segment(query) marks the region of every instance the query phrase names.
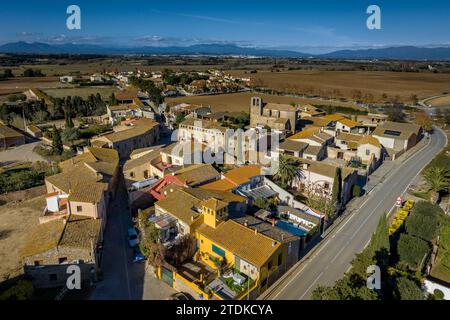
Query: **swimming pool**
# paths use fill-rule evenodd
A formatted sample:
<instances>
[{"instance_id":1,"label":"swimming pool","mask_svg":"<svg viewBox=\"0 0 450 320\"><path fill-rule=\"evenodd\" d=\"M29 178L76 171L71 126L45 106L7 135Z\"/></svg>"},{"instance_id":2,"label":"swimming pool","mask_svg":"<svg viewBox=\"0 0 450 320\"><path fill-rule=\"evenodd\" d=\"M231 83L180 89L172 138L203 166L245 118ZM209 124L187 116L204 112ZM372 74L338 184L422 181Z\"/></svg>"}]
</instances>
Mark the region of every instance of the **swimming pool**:
<instances>
[{"instance_id":1,"label":"swimming pool","mask_svg":"<svg viewBox=\"0 0 450 320\"><path fill-rule=\"evenodd\" d=\"M299 227L297 227L290 223L285 221L279 220L276 224L276 226L297 236L302 237L306 236L308 233L308 231Z\"/></svg>"}]
</instances>

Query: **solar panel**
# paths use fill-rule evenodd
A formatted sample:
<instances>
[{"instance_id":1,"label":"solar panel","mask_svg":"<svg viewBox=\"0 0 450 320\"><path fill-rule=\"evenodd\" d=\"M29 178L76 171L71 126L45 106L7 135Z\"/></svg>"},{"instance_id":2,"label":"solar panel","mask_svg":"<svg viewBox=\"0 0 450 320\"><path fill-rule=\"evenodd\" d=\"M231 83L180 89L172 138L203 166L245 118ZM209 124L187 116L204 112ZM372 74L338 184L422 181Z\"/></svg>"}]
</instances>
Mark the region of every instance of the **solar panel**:
<instances>
[{"instance_id":1,"label":"solar panel","mask_svg":"<svg viewBox=\"0 0 450 320\"><path fill-rule=\"evenodd\" d=\"M401 134L401 132L392 130L386 130L385 129L384 134L395 136L400 136Z\"/></svg>"}]
</instances>

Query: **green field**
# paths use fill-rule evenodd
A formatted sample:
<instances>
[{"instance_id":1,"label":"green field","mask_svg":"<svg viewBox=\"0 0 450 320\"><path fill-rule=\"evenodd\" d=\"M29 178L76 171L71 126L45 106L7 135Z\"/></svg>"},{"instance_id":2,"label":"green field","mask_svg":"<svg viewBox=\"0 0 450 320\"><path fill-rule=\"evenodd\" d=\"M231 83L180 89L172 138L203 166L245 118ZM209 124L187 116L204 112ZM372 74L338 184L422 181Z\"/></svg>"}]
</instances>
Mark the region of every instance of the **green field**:
<instances>
[{"instance_id":1,"label":"green field","mask_svg":"<svg viewBox=\"0 0 450 320\"><path fill-rule=\"evenodd\" d=\"M114 92L119 91L114 87L102 87L90 87L68 88L64 88L46 89L42 90L47 94L55 98L62 98L68 96L79 96L85 99L90 95L100 93L102 98L106 99Z\"/></svg>"}]
</instances>

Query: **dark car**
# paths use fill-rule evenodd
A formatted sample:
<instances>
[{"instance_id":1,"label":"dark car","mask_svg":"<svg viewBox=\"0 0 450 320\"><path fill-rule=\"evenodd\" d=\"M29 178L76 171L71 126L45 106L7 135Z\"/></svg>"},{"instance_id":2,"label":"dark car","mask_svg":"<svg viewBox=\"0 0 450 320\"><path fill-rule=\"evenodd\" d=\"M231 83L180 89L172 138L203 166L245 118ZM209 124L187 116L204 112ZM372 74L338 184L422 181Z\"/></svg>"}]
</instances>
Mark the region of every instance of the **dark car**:
<instances>
[{"instance_id":1,"label":"dark car","mask_svg":"<svg viewBox=\"0 0 450 320\"><path fill-rule=\"evenodd\" d=\"M140 247L134 247L133 252L133 262L136 263L140 263L145 261L146 259L144 255L141 252L139 248Z\"/></svg>"},{"instance_id":2,"label":"dark car","mask_svg":"<svg viewBox=\"0 0 450 320\"><path fill-rule=\"evenodd\" d=\"M180 292L171 295L170 300L194 300L194 298L190 295L186 293Z\"/></svg>"}]
</instances>

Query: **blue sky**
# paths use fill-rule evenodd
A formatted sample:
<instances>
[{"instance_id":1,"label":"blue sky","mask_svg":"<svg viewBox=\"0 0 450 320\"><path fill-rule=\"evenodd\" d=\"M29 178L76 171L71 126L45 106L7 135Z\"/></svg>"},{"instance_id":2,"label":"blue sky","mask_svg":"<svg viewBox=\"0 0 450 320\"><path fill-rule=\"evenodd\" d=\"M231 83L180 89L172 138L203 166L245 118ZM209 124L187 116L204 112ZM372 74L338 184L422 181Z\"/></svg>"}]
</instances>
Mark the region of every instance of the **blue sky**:
<instances>
[{"instance_id":1,"label":"blue sky","mask_svg":"<svg viewBox=\"0 0 450 320\"><path fill-rule=\"evenodd\" d=\"M202 43L231 43L243 46L270 47L310 52L324 52L345 48L362 48L395 45L450 45L450 1L444 0L425 1L389 0L370 1L366 0L318 0L312 1L258 0L228 0L224 1L210 0L159 1L143 0L130 0L126 1L110 0L87 1L83 0L41 0L19 1L3 1L0 16L0 43L15 41L58 43L66 42L129 46L150 46L187 45ZM382 17L382 30L368 30L366 26L366 8L372 4L380 5ZM66 7L71 4L79 5L81 9L81 30L67 30L66 25Z\"/></svg>"}]
</instances>

